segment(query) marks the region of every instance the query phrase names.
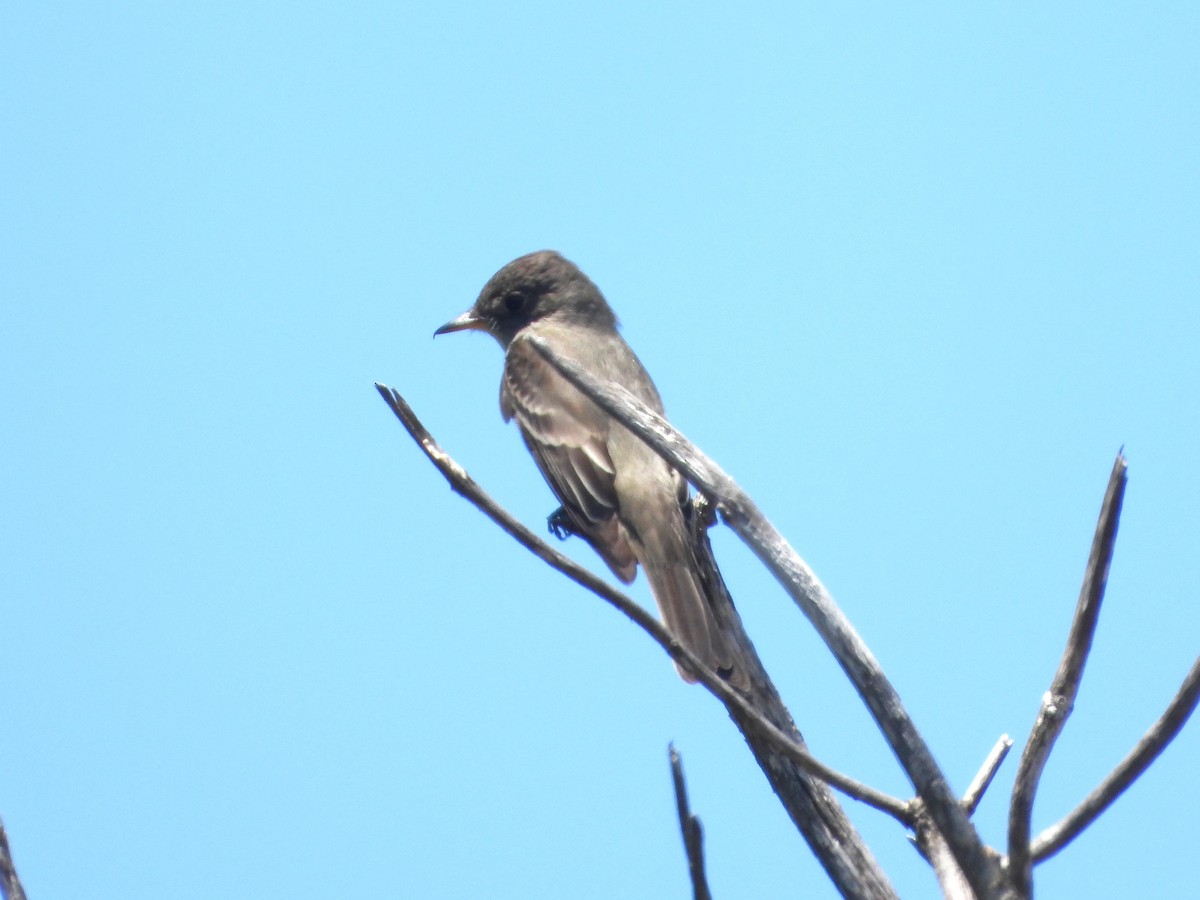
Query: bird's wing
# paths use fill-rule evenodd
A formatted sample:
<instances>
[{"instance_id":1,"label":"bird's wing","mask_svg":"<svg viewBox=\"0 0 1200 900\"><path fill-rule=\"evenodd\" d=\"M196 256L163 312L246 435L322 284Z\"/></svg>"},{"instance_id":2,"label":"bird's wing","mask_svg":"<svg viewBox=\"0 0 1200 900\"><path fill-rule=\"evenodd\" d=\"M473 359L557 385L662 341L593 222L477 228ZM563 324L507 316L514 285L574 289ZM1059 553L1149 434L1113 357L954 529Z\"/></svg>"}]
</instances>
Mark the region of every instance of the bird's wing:
<instances>
[{"instance_id":1,"label":"bird's wing","mask_svg":"<svg viewBox=\"0 0 1200 900\"><path fill-rule=\"evenodd\" d=\"M615 471L608 447L609 417L549 365L547 361L518 337L508 346L501 388L501 409L506 421L515 418L526 444L544 476L581 535L595 548L619 579L627 583L633 580L638 562L624 526L618 518L618 499L614 483Z\"/></svg>"}]
</instances>

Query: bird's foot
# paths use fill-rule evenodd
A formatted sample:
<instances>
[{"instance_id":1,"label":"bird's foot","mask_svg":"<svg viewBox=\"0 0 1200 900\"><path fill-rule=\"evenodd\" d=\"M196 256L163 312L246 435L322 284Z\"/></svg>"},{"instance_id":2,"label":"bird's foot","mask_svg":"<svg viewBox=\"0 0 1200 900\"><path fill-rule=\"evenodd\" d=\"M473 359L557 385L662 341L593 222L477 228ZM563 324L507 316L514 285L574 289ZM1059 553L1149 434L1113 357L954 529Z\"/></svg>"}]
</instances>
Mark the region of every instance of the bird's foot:
<instances>
[{"instance_id":1,"label":"bird's foot","mask_svg":"<svg viewBox=\"0 0 1200 900\"><path fill-rule=\"evenodd\" d=\"M569 515L563 507L559 507L546 518L549 532L561 541L565 540L578 533Z\"/></svg>"}]
</instances>

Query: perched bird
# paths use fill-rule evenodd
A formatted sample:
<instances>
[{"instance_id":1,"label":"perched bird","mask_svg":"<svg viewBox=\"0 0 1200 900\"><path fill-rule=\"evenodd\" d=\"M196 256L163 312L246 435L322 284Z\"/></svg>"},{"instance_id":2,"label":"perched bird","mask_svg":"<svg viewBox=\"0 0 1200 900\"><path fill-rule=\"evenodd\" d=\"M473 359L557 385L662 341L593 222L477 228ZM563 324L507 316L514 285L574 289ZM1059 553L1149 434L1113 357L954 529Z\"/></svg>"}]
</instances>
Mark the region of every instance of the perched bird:
<instances>
[{"instance_id":1,"label":"perched bird","mask_svg":"<svg viewBox=\"0 0 1200 900\"><path fill-rule=\"evenodd\" d=\"M618 333L618 321L598 288L577 266L551 250L524 255L503 267L488 281L471 309L436 330L435 335L464 330L487 331L506 349L499 404L505 421L515 419L527 447L561 505L570 531L585 538L622 582L631 583L640 562L667 628L709 667L732 680L734 672L733 654L705 599L684 517L687 484L677 471L557 372L527 341L536 334L560 356L572 360L599 379L619 384L656 412L664 411L658 392L636 355Z\"/></svg>"}]
</instances>

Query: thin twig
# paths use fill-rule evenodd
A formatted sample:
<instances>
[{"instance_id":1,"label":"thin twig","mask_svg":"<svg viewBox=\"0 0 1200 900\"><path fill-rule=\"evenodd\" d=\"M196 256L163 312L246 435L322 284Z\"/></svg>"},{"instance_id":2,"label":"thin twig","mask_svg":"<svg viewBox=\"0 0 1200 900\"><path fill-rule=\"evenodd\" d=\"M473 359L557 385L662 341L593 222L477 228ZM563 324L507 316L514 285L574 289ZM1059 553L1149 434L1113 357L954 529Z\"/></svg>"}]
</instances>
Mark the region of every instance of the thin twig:
<instances>
[{"instance_id":1,"label":"thin twig","mask_svg":"<svg viewBox=\"0 0 1200 900\"><path fill-rule=\"evenodd\" d=\"M801 609L839 662L871 713L979 898L990 898L998 888L998 868L985 851L984 845L876 659L815 575L733 480L661 417L617 385L600 382L573 362L560 357L542 340L533 336L528 342L564 376L688 478L699 490L717 500L727 522L768 568Z\"/></svg>"},{"instance_id":2,"label":"thin twig","mask_svg":"<svg viewBox=\"0 0 1200 900\"><path fill-rule=\"evenodd\" d=\"M680 755L672 742L669 746L669 757L671 768L679 822L689 867L689 874L693 889L694 900L711 900L711 896L707 883L704 865L703 844L703 830L699 818L692 814L690 810Z\"/></svg>"},{"instance_id":3,"label":"thin twig","mask_svg":"<svg viewBox=\"0 0 1200 900\"><path fill-rule=\"evenodd\" d=\"M1049 755L1073 708L1095 631L1107 581L1127 479L1127 461L1120 451L1113 466L1094 536L1086 570L1069 636L1053 682L1043 698L1041 708L1020 761L1012 795L1008 829L1009 878L1019 896L1031 896L1032 862L1030 847L1032 809L1040 778Z\"/></svg>"},{"instance_id":4,"label":"thin twig","mask_svg":"<svg viewBox=\"0 0 1200 900\"><path fill-rule=\"evenodd\" d=\"M1186 676L1181 687L1163 714L1145 734L1130 753L1117 766L1078 806L1059 822L1043 831L1032 844L1031 853L1034 862L1038 863L1058 852L1075 838L1111 805L1152 763L1180 731L1200 701L1200 658L1198 658Z\"/></svg>"},{"instance_id":5,"label":"thin twig","mask_svg":"<svg viewBox=\"0 0 1200 900\"><path fill-rule=\"evenodd\" d=\"M948 898L951 890L957 890L958 881L951 876L951 868L958 873L957 879L961 881L962 875L952 857L947 857L949 850L918 799L914 801L917 823L913 834L909 839L923 858L933 866ZM1002 735L991 750L964 794L961 803L968 815L972 815L1014 742L1006 735ZM989 854L995 852L988 848Z\"/></svg>"},{"instance_id":6,"label":"thin twig","mask_svg":"<svg viewBox=\"0 0 1200 900\"><path fill-rule=\"evenodd\" d=\"M907 824L911 824L911 813L907 802L878 791L824 764L794 742L778 727L766 719L721 677L706 667L651 614L633 600L549 545L511 515L476 483L457 462L439 446L400 394L394 389L377 383L376 388L408 432L447 480L454 491L467 499L521 544L549 565L614 606L654 639L662 648L730 709L734 709L785 756L804 770L846 794Z\"/></svg>"},{"instance_id":7,"label":"thin twig","mask_svg":"<svg viewBox=\"0 0 1200 900\"><path fill-rule=\"evenodd\" d=\"M26 900L26 895L16 872L13 862L6 832L2 822L0 822L0 892L6 900Z\"/></svg>"},{"instance_id":8,"label":"thin twig","mask_svg":"<svg viewBox=\"0 0 1200 900\"><path fill-rule=\"evenodd\" d=\"M988 755L980 769L963 795L962 804L968 815L973 814L984 794L994 778L999 768L1007 756L1013 744L1012 738L1005 734L1000 737Z\"/></svg>"}]
</instances>

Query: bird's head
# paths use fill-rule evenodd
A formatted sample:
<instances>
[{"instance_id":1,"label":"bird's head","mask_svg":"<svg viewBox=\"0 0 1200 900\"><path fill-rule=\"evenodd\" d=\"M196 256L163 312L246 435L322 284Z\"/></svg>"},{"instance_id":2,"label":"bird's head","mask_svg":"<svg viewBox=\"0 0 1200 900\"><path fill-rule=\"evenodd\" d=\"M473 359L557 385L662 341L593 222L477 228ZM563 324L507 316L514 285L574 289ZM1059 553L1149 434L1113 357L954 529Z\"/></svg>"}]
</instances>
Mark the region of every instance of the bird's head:
<instances>
[{"instance_id":1,"label":"bird's head","mask_svg":"<svg viewBox=\"0 0 1200 900\"><path fill-rule=\"evenodd\" d=\"M504 266L486 284L472 307L464 313L436 330L435 335L465 330L477 330L491 333L504 347L524 328L534 322L552 316L587 326L616 328L616 319L596 285L576 266L556 252L547 250L522 256Z\"/></svg>"}]
</instances>

